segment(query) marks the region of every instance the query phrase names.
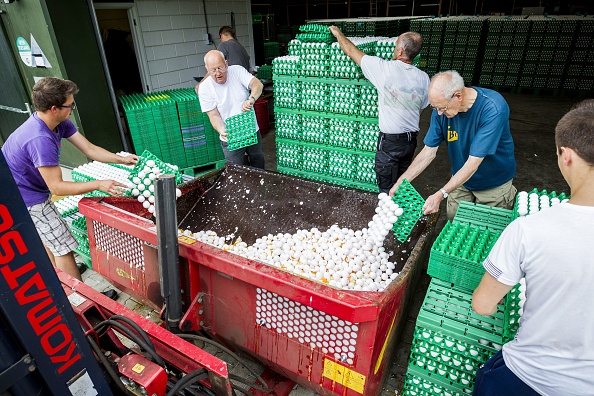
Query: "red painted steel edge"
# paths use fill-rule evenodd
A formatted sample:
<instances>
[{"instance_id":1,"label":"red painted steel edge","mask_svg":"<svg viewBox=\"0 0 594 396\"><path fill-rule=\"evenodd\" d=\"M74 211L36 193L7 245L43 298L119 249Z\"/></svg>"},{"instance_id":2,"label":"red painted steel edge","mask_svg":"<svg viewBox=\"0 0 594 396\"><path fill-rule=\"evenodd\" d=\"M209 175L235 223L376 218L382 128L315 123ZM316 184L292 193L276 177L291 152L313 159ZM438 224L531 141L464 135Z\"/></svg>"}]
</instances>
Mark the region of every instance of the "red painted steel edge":
<instances>
[{"instance_id":1,"label":"red painted steel edge","mask_svg":"<svg viewBox=\"0 0 594 396\"><path fill-rule=\"evenodd\" d=\"M56 269L59 278L68 297L75 292L96 304L102 313L108 318L113 315L121 315L131 319L145 331L154 344L156 352L167 362L186 373L202 368L209 371L212 385L217 384L217 394L226 395L232 395L231 385L228 376L227 364L194 345L180 338L174 334L139 315L120 304L112 300L93 289L89 286L71 277L58 269ZM76 313L78 307L73 307Z\"/></svg>"}]
</instances>

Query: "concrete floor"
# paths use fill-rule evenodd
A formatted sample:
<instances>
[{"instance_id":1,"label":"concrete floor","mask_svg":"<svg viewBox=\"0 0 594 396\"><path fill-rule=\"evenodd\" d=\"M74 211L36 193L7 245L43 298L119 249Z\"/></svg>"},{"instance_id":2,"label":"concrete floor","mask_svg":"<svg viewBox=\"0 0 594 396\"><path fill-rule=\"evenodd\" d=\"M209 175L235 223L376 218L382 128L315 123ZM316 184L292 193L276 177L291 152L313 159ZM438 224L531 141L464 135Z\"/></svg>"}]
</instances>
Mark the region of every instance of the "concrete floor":
<instances>
[{"instance_id":1,"label":"concrete floor","mask_svg":"<svg viewBox=\"0 0 594 396\"><path fill-rule=\"evenodd\" d=\"M511 108L510 125L516 148L516 158L518 166L517 175L514 183L518 190L531 190L532 188L570 192L557 167L554 138L554 128L557 122L578 99L569 97L537 96L523 94L503 93ZM429 284L430 279L424 272L420 279L414 294L411 308L392 363L390 373L384 386L383 396L401 394L417 315ZM447 181L450 175L450 166L446 148L442 147L430 167L412 183L422 196L426 197L441 188ZM276 170L276 160L273 123L270 130L263 138L267 170ZM129 308L157 321L158 315L122 292L118 301ZM92 270L88 270L82 277L86 283L101 291L111 287L108 282ZM422 141L429 125L430 111L426 110L422 115L418 150L422 149ZM297 385L290 395L295 396L315 395L315 393ZM229 360L230 371L239 375L248 374L240 366ZM445 216L442 212L436 233L438 233L445 222ZM216 350L204 349L226 360L224 356L219 356Z\"/></svg>"}]
</instances>

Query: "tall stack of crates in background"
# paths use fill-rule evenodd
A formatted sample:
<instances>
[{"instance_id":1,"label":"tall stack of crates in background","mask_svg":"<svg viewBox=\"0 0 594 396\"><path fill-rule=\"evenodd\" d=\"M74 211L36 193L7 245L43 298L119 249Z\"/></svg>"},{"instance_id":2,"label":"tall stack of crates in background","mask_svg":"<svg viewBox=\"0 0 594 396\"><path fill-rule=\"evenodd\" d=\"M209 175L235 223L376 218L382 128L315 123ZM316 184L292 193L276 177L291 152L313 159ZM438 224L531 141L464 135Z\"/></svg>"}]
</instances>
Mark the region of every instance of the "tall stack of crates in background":
<instances>
[{"instance_id":1,"label":"tall stack of crates in background","mask_svg":"<svg viewBox=\"0 0 594 396\"><path fill-rule=\"evenodd\" d=\"M528 90L537 94L547 91L556 94L568 91L594 92L594 16L509 16L475 17L465 17L428 18L411 20L411 29L420 33L424 41L419 67L424 70L431 76L438 72L453 69L459 71L467 85L477 85L520 92Z\"/></svg>"},{"instance_id":2,"label":"tall stack of crates in background","mask_svg":"<svg viewBox=\"0 0 594 396\"><path fill-rule=\"evenodd\" d=\"M442 45L442 38L443 34L442 27L443 25L440 20L430 19L417 19L410 22L410 30L418 32L421 36L423 40L423 46L420 55L419 67L431 76L438 72L440 69L440 61ZM435 21L436 25L434 30L433 22Z\"/></svg>"},{"instance_id":3,"label":"tall stack of crates in background","mask_svg":"<svg viewBox=\"0 0 594 396\"><path fill-rule=\"evenodd\" d=\"M410 22L421 17L407 16L405 17L368 17L337 19L319 19L306 21L307 24L327 26L334 25L338 27L347 37L395 37L402 33L410 30Z\"/></svg>"},{"instance_id":4,"label":"tall stack of crates in background","mask_svg":"<svg viewBox=\"0 0 594 396\"><path fill-rule=\"evenodd\" d=\"M297 37L313 40L312 31L317 31L319 42L303 42L293 39L289 44L289 56L276 58L273 62L273 78L275 101L277 168L279 172L370 191L378 191L374 168L375 147L379 133L377 107L377 91L363 76L360 68L342 52L336 42L330 44L326 42L327 27L320 25L309 25L306 29L310 34ZM395 39L382 37L371 38L352 38L360 50L368 54L389 57L393 55Z\"/></svg>"},{"instance_id":5,"label":"tall stack of crates in background","mask_svg":"<svg viewBox=\"0 0 594 396\"><path fill-rule=\"evenodd\" d=\"M565 17L563 20L562 31L564 36L568 36L575 30L575 35L572 47L570 53L570 60L567 67L566 76L563 84L563 88L570 90L590 91L594 90L594 18L590 17L575 18Z\"/></svg>"},{"instance_id":6,"label":"tall stack of crates in background","mask_svg":"<svg viewBox=\"0 0 594 396\"><path fill-rule=\"evenodd\" d=\"M517 302L515 298L508 304L499 304L496 313L488 317L476 314L472 308L472 293L485 272L482 263L503 230L512 219L513 211L461 202L455 218L445 226L433 244L430 255L428 273L432 279L418 316L413 339L403 393L405 395L422 395L445 394L461 396L472 393L476 372L480 366L500 349L508 339L505 335L507 329L508 336L517 328L505 323L507 319L517 325Z\"/></svg>"},{"instance_id":7,"label":"tall stack of crates in background","mask_svg":"<svg viewBox=\"0 0 594 396\"><path fill-rule=\"evenodd\" d=\"M210 123L209 118L202 113L197 96L192 88L183 88L174 90L145 94L137 94L126 96L120 98L126 117L135 152L139 154L147 150L164 161L178 166L185 173L193 175L199 168L214 167L218 168L224 165L224 157L219 141L219 136Z\"/></svg>"}]
</instances>

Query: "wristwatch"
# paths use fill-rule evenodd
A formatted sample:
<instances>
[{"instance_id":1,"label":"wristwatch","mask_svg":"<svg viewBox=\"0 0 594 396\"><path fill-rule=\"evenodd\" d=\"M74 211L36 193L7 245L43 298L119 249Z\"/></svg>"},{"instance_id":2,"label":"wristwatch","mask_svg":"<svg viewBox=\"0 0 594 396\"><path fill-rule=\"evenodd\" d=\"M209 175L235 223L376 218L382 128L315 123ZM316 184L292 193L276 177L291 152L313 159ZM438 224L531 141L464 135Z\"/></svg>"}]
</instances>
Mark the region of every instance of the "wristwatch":
<instances>
[{"instance_id":1,"label":"wristwatch","mask_svg":"<svg viewBox=\"0 0 594 396\"><path fill-rule=\"evenodd\" d=\"M443 188L442 188L439 190L442 194L444 199L446 199L449 195L449 193Z\"/></svg>"},{"instance_id":2,"label":"wristwatch","mask_svg":"<svg viewBox=\"0 0 594 396\"><path fill-rule=\"evenodd\" d=\"M249 96L249 99L253 99L254 100L254 104L257 100L254 96Z\"/></svg>"}]
</instances>

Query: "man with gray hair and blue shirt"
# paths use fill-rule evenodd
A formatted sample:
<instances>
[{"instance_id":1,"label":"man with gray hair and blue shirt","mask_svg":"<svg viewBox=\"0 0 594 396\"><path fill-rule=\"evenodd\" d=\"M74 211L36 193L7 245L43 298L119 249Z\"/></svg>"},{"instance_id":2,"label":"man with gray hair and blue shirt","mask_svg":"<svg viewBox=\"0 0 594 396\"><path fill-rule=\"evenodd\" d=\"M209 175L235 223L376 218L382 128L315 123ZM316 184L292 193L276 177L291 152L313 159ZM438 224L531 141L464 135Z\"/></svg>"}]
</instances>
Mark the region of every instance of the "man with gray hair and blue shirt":
<instances>
[{"instance_id":1,"label":"man with gray hair and blue shirt","mask_svg":"<svg viewBox=\"0 0 594 396\"><path fill-rule=\"evenodd\" d=\"M367 55L360 50L334 25L328 28L336 38L342 51L361 67L364 75L374 86L377 90L378 96L378 118L380 131L375 159L375 169L378 185L381 192L387 193L392 186L411 164L417 145L417 138L419 127L420 114L428 105L428 98L429 76L423 71L412 65L413 60L421 50L422 44L422 37L417 32L404 32L396 40L393 60L387 60L374 56Z\"/></svg>"},{"instance_id":2,"label":"man with gray hair and blue shirt","mask_svg":"<svg viewBox=\"0 0 594 396\"><path fill-rule=\"evenodd\" d=\"M476 87L465 87L463 78L456 71L450 70L435 75L431 80L429 91L429 100L433 110L429 129L424 140L425 147L415 158L411 165L390 190L392 196L404 178L411 181L424 171L435 157L440 143L446 141L451 164L451 178L440 190L428 197L423 208L425 214L436 213L442 200L447 198L447 219L453 219L460 201L468 201L496 207L511 209L517 189L512 184L516 169L514 153L514 144L510 131L509 121L510 109L504 98L497 91Z\"/></svg>"},{"instance_id":3,"label":"man with gray hair and blue shirt","mask_svg":"<svg viewBox=\"0 0 594 396\"><path fill-rule=\"evenodd\" d=\"M204 59L207 75L196 88L202 111L207 114L213 127L219 134L224 155L227 162L236 164L243 165L247 153L249 165L263 169L265 164L261 133L257 132L258 140L256 144L235 150L228 150L228 145L225 121L229 117L237 115L244 111L250 111L261 94L263 89L263 84L242 66L236 65L228 66L223 53L217 50L211 50L205 55Z\"/></svg>"}]
</instances>

